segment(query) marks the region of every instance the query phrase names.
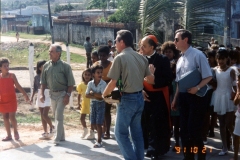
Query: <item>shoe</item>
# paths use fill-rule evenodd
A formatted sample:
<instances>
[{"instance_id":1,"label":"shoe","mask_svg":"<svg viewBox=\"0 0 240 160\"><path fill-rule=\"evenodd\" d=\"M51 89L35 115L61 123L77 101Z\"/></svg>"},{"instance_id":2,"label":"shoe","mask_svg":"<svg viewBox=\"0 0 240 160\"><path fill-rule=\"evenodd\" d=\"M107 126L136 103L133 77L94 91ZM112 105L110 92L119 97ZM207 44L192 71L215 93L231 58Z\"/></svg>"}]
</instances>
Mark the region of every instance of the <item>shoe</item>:
<instances>
[{"instance_id":1,"label":"shoe","mask_svg":"<svg viewBox=\"0 0 240 160\"><path fill-rule=\"evenodd\" d=\"M207 139L206 141L203 141L204 145L207 145L208 143Z\"/></svg>"},{"instance_id":2,"label":"shoe","mask_svg":"<svg viewBox=\"0 0 240 160\"><path fill-rule=\"evenodd\" d=\"M15 135L14 136L15 140L19 140L20 136L19 138L19 133L17 132L13 134Z\"/></svg>"},{"instance_id":3,"label":"shoe","mask_svg":"<svg viewBox=\"0 0 240 160\"><path fill-rule=\"evenodd\" d=\"M224 151L226 152L222 151L218 153L219 156L223 156L229 153L227 152L229 151Z\"/></svg>"},{"instance_id":4,"label":"shoe","mask_svg":"<svg viewBox=\"0 0 240 160\"><path fill-rule=\"evenodd\" d=\"M102 146L102 142L98 143L100 142L96 142L93 147L96 148L101 148Z\"/></svg>"},{"instance_id":5,"label":"shoe","mask_svg":"<svg viewBox=\"0 0 240 160\"><path fill-rule=\"evenodd\" d=\"M81 138L85 138L85 137L88 133L88 129L86 127L85 129L84 127L83 132L81 136Z\"/></svg>"},{"instance_id":6,"label":"shoe","mask_svg":"<svg viewBox=\"0 0 240 160\"><path fill-rule=\"evenodd\" d=\"M6 137L1 140L3 141L11 141L12 139L12 137L6 136Z\"/></svg>"},{"instance_id":7,"label":"shoe","mask_svg":"<svg viewBox=\"0 0 240 160\"><path fill-rule=\"evenodd\" d=\"M38 138L41 140L44 140L49 139L49 134L48 133L44 133L43 132L42 137Z\"/></svg>"},{"instance_id":8,"label":"shoe","mask_svg":"<svg viewBox=\"0 0 240 160\"><path fill-rule=\"evenodd\" d=\"M106 134L103 136L103 139L110 139L110 135Z\"/></svg>"},{"instance_id":9,"label":"shoe","mask_svg":"<svg viewBox=\"0 0 240 160\"><path fill-rule=\"evenodd\" d=\"M56 130L54 126L51 128L50 129L50 133L56 133Z\"/></svg>"},{"instance_id":10,"label":"shoe","mask_svg":"<svg viewBox=\"0 0 240 160\"><path fill-rule=\"evenodd\" d=\"M208 137L212 137L211 138L215 137L215 133L213 132L209 132Z\"/></svg>"},{"instance_id":11,"label":"shoe","mask_svg":"<svg viewBox=\"0 0 240 160\"><path fill-rule=\"evenodd\" d=\"M57 146L59 145L59 141L53 141L53 143L56 147Z\"/></svg>"},{"instance_id":12,"label":"shoe","mask_svg":"<svg viewBox=\"0 0 240 160\"><path fill-rule=\"evenodd\" d=\"M86 138L89 140L95 139L95 134L93 130L90 130L90 135Z\"/></svg>"}]
</instances>

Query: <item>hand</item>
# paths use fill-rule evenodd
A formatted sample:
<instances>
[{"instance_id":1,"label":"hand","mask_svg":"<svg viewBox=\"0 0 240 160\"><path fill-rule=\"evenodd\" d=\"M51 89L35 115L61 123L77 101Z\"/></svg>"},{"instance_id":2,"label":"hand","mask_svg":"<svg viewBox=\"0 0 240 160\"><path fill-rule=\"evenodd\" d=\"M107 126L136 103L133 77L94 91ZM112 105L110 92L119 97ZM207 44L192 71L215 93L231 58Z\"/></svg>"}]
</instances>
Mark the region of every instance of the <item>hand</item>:
<instances>
[{"instance_id":1,"label":"hand","mask_svg":"<svg viewBox=\"0 0 240 160\"><path fill-rule=\"evenodd\" d=\"M28 96L29 95L24 95L25 99L26 102L30 102L30 100Z\"/></svg>"},{"instance_id":2,"label":"hand","mask_svg":"<svg viewBox=\"0 0 240 160\"><path fill-rule=\"evenodd\" d=\"M149 68L150 72L154 75L155 71L155 68L153 64L149 64Z\"/></svg>"},{"instance_id":3,"label":"hand","mask_svg":"<svg viewBox=\"0 0 240 160\"><path fill-rule=\"evenodd\" d=\"M81 111L82 106L81 108L81 104L78 104L79 111L80 109Z\"/></svg>"},{"instance_id":4,"label":"hand","mask_svg":"<svg viewBox=\"0 0 240 160\"><path fill-rule=\"evenodd\" d=\"M43 104L45 101L45 95L41 95L40 98L40 100Z\"/></svg>"},{"instance_id":5,"label":"hand","mask_svg":"<svg viewBox=\"0 0 240 160\"><path fill-rule=\"evenodd\" d=\"M67 105L69 102L69 96L66 94L64 97L63 101L64 105Z\"/></svg>"},{"instance_id":6,"label":"hand","mask_svg":"<svg viewBox=\"0 0 240 160\"><path fill-rule=\"evenodd\" d=\"M142 92L144 99L144 101L150 102L151 101L147 98L149 97L147 93L143 90Z\"/></svg>"},{"instance_id":7,"label":"hand","mask_svg":"<svg viewBox=\"0 0 240 160\"><path fill-rule=\"evenodd\" d=\"M196 94L198 90L197 87L193 87L189 89L188 88L188 93L192 94Z\"/></svg>"}]
</instances>

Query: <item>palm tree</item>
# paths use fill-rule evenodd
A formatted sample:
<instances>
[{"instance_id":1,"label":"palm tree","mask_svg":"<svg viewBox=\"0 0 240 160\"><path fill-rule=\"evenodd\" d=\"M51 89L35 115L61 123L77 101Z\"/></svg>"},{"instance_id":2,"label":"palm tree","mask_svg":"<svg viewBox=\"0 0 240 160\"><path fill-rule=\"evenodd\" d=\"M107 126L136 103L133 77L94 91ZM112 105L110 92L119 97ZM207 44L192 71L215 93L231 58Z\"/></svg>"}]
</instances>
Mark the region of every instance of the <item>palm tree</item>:
<instances>
[{"instance_id":1,"label":"palm tree","mask_svg":"<svg viewBox=\"0 0 240 160\"><path fill-rule=\"evenodd\" d=\"M173 3L173 0L141 0L140 5L140 10L139 8L140 15L141 31L143 36L149 34L153 34L157 36L158 36L157 32L150 28L150 27L153 23L157 21L162 13L168 13L175 5L175 3Z\"/></svg>"}]
</instances>

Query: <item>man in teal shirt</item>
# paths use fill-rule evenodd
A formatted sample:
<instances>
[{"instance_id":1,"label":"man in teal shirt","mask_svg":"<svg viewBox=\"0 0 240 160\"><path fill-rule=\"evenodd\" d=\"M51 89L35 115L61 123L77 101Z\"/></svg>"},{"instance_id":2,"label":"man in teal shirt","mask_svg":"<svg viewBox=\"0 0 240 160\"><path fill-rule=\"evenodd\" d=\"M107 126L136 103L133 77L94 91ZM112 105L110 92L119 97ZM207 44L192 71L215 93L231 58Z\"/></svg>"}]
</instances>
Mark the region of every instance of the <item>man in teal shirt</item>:
<instances>
[{"instance_id":1,"label":"man in teal shirt","mask_svg":"<svg viewBox=\"0 0 240 160\"><path fill-rule=\"evenodd\" d=\"M51 101L53 112L55 116L56 129L56 133L54 141L54 144L57 145L61 142L59 141L65 141L65 136L63 122L64 117L63 114L65 106L69 103L69 99L75 82L72 71L70 65L60 59L62 50L61 46L52 44L50 47L49 52L50 58L51 60L45 63L43 67L41 79L41 95L40 99L42 103L43 102L45 101L44 91L47 87L50 89Z\"/></svg>"},{"instance_id":2,"label":"man in teal shirt","mask_svg":"<svg viewBox=\"0 0 240 160\"><path fill-rule=\"evenodd\" d=\"M85 47L87 60L86 68L89 68L92 64L91 57L91 53L93 48L91 43L90 42L90 37L86 37L86 41L84 43L84 49Z\"/></svg>"}]
</instances>

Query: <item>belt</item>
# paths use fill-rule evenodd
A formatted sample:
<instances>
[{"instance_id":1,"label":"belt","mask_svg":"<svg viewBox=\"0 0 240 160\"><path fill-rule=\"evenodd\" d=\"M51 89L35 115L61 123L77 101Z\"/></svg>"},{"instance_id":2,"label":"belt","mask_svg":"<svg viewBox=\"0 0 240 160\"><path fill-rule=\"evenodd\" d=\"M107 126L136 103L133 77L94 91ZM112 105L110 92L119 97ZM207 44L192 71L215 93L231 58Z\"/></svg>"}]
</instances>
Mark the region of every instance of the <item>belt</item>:
<instances>
[{"instance_id":1,"label":"belt","mask_svg":"<svg viewBox=\"0 0 240 160\"><path fill-rule=\"evenodd\" d=\"M56 91L51 91L54 92L62 92L66 90L54 90Z\"/></svg>"},{"instance_id":2,"label":"belt","mask_svg":"<svg viewBox=\"0 0 240 160\"><path fill-rule=\"evenodd\" d=\"M133 92L122 92L122 94L137 94L142 93L142 89L141 91Z\"/></svg>"}]
</instances>

